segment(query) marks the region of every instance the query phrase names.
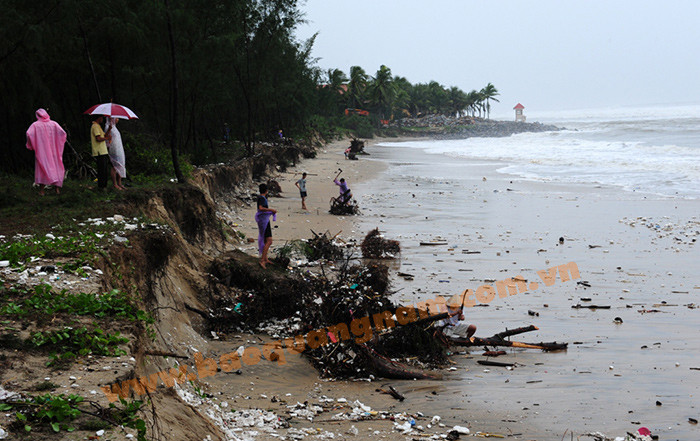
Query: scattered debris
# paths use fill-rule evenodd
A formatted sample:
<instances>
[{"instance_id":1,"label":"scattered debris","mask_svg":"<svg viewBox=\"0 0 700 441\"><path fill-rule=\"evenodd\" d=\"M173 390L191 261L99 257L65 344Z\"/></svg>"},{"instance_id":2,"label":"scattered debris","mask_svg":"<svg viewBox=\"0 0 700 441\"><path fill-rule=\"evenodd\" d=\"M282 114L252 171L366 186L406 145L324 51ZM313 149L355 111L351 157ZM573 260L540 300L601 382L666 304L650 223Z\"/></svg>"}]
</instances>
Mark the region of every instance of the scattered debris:
<instances>
[{"instance_id":1,"label":"scattered debris","mask_svg":"<svg viewBox=\"0 0 700 441\"><path fill-rule=\"evenodd\" d=\"M593 304L589 305L584 305L578 304L576 305L572 305L573 310L574 309L609 309L612 307L609 305L597 305Z\"/></svg>"},{"instance_id":2,"label":"scattered debris","mask_svg":"<svg viewBox=\"0 0 700 441\"><path fill-rule=\"evenodd\" d=\"M335 238L340 234L340 232L331 237L329 232L327 231L320 235L311 230L313 237L306 242L308 248L306 251L306 256L310 263L322 259L333 261L342 259L344 256L343 250L334 242Z\"/></svg>"},{"instance_id":3,"label":"scattered debris","mask_svg":"<svg viewBox=\"0 0 700 441\"><path fill-rule=\"evenodd\" d=\"M366 235L361 245L361 250L363 258L384 259L393 259L401 250L400 245L398 241L383 238L378 228L375 228Z\"/></svg>"},{"instance_id":4,"label":"scattered debris","mask_svg":"<svg viewBox=\"0 0 700 441\"><path fill-rule=\"evenodd\" d=\"M391 396L399 401L404 401L405 397L396 390L393 386L389 386L387 390L379 388L375 390L382 393L391 395Z\"/></svg>"},{"instance_id":5,"label":"scattered debris","mask_svg":"<svg viewBox=\"0 0 700 441\"><path fill-rule=\"evenodd\" d=\"M504 351L500 350L502 351L486 351L481 355L486 356L495 357L508 354Z\"/></svg>"},{"instance_id":6,"label":"scattered debris","mask_svg":"<svg viewBox=\"0 0 700 441\"><path fill-rule=\"evenodd\" d=\"M449 243L446 241L442 241L437 240L433 241L426 241L428 242L421 241L420 244L419 242L420 246L439 246L446 245Z\"/></svg>"},{"instance_id":7,"label":"scattered debris","mask_svg":"<svg viewBox=\"0 0 700 441\"><path fill-rule=\"evenodd\" d=\"M447 337L448 341L459 346L497 346L514 347L535 349L539 349L547 351L562 350L568 348L568 343L547 342L533 343L528 343L506 340L504 338L539 329L539 328L531 324L530 326L507 330L488 338L480 338L476 337L464 338Z\"/></svg>"},{"instance_id":8,"label":"scattered debris","mask_svg":"<svg viewBox=\"0 0 700 441\"><path fill-rule=\"evenodd\" d=\"M269 194L269 196L274 197L279 197L282 192L282 189L279 183L275 180L268 180L267 183L268 190Z\"/></svg>"},{"instance_id":9,"label":"scattered debris","mask_svg":"<svg viewBox=\"0 0 700 441\"><path fill-rule=\"evenodd\" d=\"M356 200L353 199L346 202L341 201L340 198L332 198L330 204L330 208L329 213L336 215L359 215L360 213L359 207Z\"/></svg>"},{"instance_id":10,"label":"scattered debris","mask_svg":"<svg viewBox=\"0 0 700 441\"><path fill-rule=\"evenodd\" d=\"M515 363L495 362L496 361L482 360L477 360L477 363L481 365L491 366L500 367L515 367L516 365Z\"/></svg>"}]
</instances>

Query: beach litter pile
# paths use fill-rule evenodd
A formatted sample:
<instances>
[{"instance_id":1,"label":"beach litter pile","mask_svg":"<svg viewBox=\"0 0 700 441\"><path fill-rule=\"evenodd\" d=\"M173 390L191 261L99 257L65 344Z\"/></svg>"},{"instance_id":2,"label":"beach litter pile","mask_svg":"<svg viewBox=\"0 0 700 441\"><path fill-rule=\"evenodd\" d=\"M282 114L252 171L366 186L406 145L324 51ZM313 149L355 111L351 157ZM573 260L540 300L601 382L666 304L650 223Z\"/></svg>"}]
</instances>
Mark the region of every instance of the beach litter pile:
<instances>
[{"instance_id":1,"label":"beach litter pile","mask_svg":"<svg viewBox=\"0 0 700 441\"><path fill-rule=\"evenodd\" d=\"M336 215L359 215L360 213L359 207L356 200L351 200L347 202L342 202L339 198L335 198L331 200L331 205L329 211L329 213Z\"/></svg>"},{"instance_id":2,"label":"beach litter pile","mask_svg":"<svg viewBox=\"0 0 700 441\"><path fill-rule=\"evenodd\" d=\"M275 180L268 180L267 183L268 190L269 194L269 196L274 197L279 197L282 192L282 189L279 183Z\"/></svg>"},{"instance_id":3,"label":"beach litter pile","mask_svg":"<svg viewBox=\"0 0 700 441\"><path fill-rule=\"evenodd\" d=\"M365 145L365 142L356 138L351 139L350 149L350 153L356 154L369 155L364 149Z\"/></svg>"},{"instance_id":4,"label":"beach litter pile","mask_svg":"<svg viewBox=\"0 0 700 441\"><path fill-rule=\"evenodd\" d=\"M388 267L379 263L357 264L348 258L334 265L335 269L330 271L322 266L318 272L300 268L287 272L262 270L254 259L237 253L234 258L222 260L209 270L214 277L211 287L211 296L215 302L209 311L198 311L206 320L207 329L224 340L227 333L249 330L264 330L275 338L286 339L292 338L306 340L304 353L324 377L349 378L366 378L372 375L377 376L407 378L434 378L438 375L426 373L399 362L409 360L414 367L422 368L442 366L447 360L445 346L432 336L432 330L419 326L386 326L381 329L372 329L372 319L377 314L390 319L398 307L388 298L391 294ZM353 328L353 320L356 326L362 325L364 332Z\"/></svg>"},{"instance_id":5,"label":"beach litter pile","mask_svg":"<svg viewBox=\"0 0 700 441\"><path fill-rule=\"evenodd\" d=\"M327 231L320 235L312 231L313 237L306 242L307 247L305 250L306 256L309 262L313 262L322 259L333 261L339 260L343 258L344 254L343 250L336 241L336 239L341 232L332 237L328 231Z\"/></svg>"},{"instance_id":6,"label":"beach litter pile","mask_svg":"<svg viewBox=\"0 0 700 441\"><path fill-rule=\"evenodd\" d=\"M401 250L399 242L395 240L385 239L380 233L378 228L375 228L368 233L361 244L361 250L363 258L380 259L393 259Z\"/></svg>"}]
</instances>

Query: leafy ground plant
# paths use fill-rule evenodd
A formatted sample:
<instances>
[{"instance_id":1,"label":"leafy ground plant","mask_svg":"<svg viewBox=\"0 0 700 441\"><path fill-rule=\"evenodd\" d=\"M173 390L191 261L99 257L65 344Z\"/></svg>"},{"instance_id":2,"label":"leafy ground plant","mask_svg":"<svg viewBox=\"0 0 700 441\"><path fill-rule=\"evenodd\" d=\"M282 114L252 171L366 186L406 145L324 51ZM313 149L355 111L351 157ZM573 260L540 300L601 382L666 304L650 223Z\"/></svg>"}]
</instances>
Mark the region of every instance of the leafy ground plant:
<instances>
[{"instance_id":1,"label":"leafy ground plant","mask_svg":"<svg viewBox=\"0 0 700 441\"><path fill-rule=\"evenodd\" d=\"M38 348L50 348L58 351L52 354L50 364L58 359L72 359L79 355L84 356L90 354L94 355L113 356L126 355L125 351L119 348L120 344L128 343L128 339L120 336L119 332L112 334L106 332L99 328L97 325L93 324L93 329L89 329L84 326L75 328L71 327L64 327L64 329L45 332L37 332L33 334L29 341L32 346Z\"/></svg>"},{"instance_id":2,"label":"leafy ground plant","mask_svg":"<svg viewBox=\"0 0 700 441\"><path fill-rule=\"evenodd\" d=\"M76 235L55 237L51 235L44 237L20 237L10 241L0 243L0 260L8 260L11 266L16 267L31 257L57 257L62 256L75 257L81 265L89 264L95 261L103 251L100 246L100 242L104 240L94 233L76 233Z\"/></svg>"},{"instance_id":3,"label":"leafy ground plant","mask_svg":"<svg viewBox=\"0 0 700 441\"><path fill-rule=\"evenodd\" d=\"M18 288L13 289L10 294L14 297L26 297L23 299L10 302L0 308L0 314L24 316L31 312L50 315L58 313L72 314L83 316L92 316L97 318L110 317L124 318L136 321L143 321L149 324L153 322L153 318L146 312L137 308L128 293L115 289L102 294L82 293L73 294L65 290L54 292L50 284L39 284L33 287L33 292L28 296L29 291Z\"/></svg>"},{"instance_id":4,"label":"leafy ground plant","mask_svg":"<svg viewBox=\"0 0 700 441\"><path fill-rule=\"evenodd\" d=\"M35 428L43 426L48 427L56 433L63 431L70 432L76 430L72 423L83 414L99 418L86 421L79 425L84 430L97 427L106 429L111 426L120 426L132 428L137 430L137 441L146 441L147 428L145 421L137 416L144 402L136 400L130 401L120 398L121 407L112 402L107 410L93 402L88 402L98 409L97 413L86 410L81 410L80 405L85 403L84 398L77 395L56 395L46 394L0 403L0 412L15 412L15 421L11 427L18 432L31 433Z\"/></svg>"},{"instance_id":5,"label":"leafy ground plant","mask_svg":"<svg viewBox=\"0 0 700 441\"><path fill-rule=\"evenodd\" d=\"M80 415L81 411L76 406L83 401L82 397L75 395L66 396L62 394L55 396L49 394L33 397L23 400L19 400L6 403L0 403L0 412L15 411L16 424L23 427L24 432L32 432L32 423L45 424L51 427L54 432L59 432L63 430L70 432L76 429L69 424L69 423Z\"/></svg>"}]
</instances>

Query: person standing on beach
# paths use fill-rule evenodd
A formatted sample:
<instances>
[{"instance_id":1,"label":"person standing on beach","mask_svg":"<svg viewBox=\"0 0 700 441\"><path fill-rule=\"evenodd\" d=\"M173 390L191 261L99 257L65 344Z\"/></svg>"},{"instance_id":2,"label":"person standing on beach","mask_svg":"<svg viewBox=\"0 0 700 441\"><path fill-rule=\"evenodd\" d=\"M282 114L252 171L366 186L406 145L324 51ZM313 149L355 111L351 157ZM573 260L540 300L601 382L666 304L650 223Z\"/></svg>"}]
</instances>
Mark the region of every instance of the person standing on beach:
<instances>
[{"instance_id":1,"label":"person standing on beach","mask_svg":"<svg viewBox=\"0 0 700 441\"><path fill-rule=\"evenodd\" d=\"M340 169L339 172L334 179L333 182L340 187L339 190L339 200L343 203L347 204L351 200L352 196L351 192L344 178L341 178L338 182L338 178L342 172Z\"/></svg>"},{"instance_id":2,"label":"person standing on beach","mask_svg":"<svg viewBox=\"0 0 700 441\"><path fill-rule=\"evenodd\" d=\"M106 188L109 175L110 162L109 155L106 143L109 134L111 130L111 126L106 133L102 130L101 125L104 119L102 115L97 115L95 119L92 121L91 134L92 155L96 161L97 170L98 188Z\"/></svg>"},{"instance_id":3,"label":"person standing on beach","mask_svg":"<svg viewBox=\"0 0 700 441\"><path fill-rule=\"evenodd\" d=\"M118 119L113 117L107 117L107 132L111 131L111 135L107 142L108 151L111 164L111 176L114 187L119 190L124 190L122 183L122 179L126 177L125 162L125 155L121 136L119 131L116 126Z\"/></svg>"},{"instance_id":4,"label":"person standing on beach","mask_svg":"<svg viewBox=\"0 0 700 441\"><path fill-rule=\"evenodd\" d=\"M302 204L302 208L303 210L307 210L307 208L305 204L305 198L307 197L306 182L307 173L305 172L303 173L302 174L302 178L297 181L296 181L295 185L299 188Z\"/></svg>"},{"instance_id":5,"label":"person standing on beach","mask_svg":"<svg viewBox=\"0 0 700 441\"><path fill-rule=\"evenodd\" d=\"M35 113L37 120L31 124L26 133L26 137L27 141L26 148L35 152L35 174L34 183L40 186L39 195L44 196L45 186L50 185L55 186L56 194L60 194L60 190L63 183L65 171L62 158L65 142L67 137L65 132L57 122L51 120L49 115L45 109L38 109Z\"/></svg>"},{"instance_id":6,"label":"person standing on beach","mask_svg":"<svg viewBox=\"0 0 700 441\"><path fill-rule=\"evenodd\" d=\"M266 264L271 263L267 256L272 243L272 236L270 222L270 216L275 221L277 211L269 208L267 199L268 189L267 184L260 184L259 189L260 193L257 199L257 211L255 217L259 230L258 242L259 254L261 255L260 266L264 269L266 268Z\"/></svg>"}]
</instances>

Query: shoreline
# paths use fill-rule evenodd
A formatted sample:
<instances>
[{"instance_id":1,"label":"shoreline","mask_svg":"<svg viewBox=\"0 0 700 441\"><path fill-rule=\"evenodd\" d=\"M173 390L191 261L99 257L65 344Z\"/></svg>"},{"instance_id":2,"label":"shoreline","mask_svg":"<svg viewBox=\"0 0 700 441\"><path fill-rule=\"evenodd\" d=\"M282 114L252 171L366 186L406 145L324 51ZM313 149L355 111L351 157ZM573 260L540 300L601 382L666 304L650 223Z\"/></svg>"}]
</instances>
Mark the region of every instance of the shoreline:
<instances>
[{"instance_id":1,"label":"shoreline","mask_svg":"<svg viewBox=\"0 0 700 441\"><path fill-rule=\"evenodd\" d=\"M276 172L268 178L278 181L282 189L281 197L270 197L270 207L277 210L277 221L273 223L273 239L272 252L286 242L313 237L310 229L319 234L329 231L332 236L339 232L339 237L348 240L354 239L359 242L364 238L364 234L360 234L353 227L360 216L339 216L328 213L330 197L338 197L338 188L332 181L340 167L343 171L341 177L345 177L356 200L358 196L354 190L359 184L375 178L389 166L379 161L367 161L368 156L359 155L359 160L345 160L343 152L349 145L349 139L332 142L320 148L315 158L301 160L293 167L289 167L285 173ZM258 238L257 226L253 219L256 209L253 203L242 209L240 213L241 230L249 238ZM308 196L306 200L308 211L304 212L301 208L301 199L295 183L304 171L308 172L307 183ZM365 149L395 138L378 138L366 141ZM257 255L257 244L245 244L242 250L249 254ZM257 193L257 187L250 191Z\"/></svg>"},{"instance_id":2,"label":"shoreline","mask_svg":"<svg viewBox=\"0 0 700 441\"><path fill-rule=\"evenodd\" d=\"M499 360L518 363L514 370L478 366L481 351L453 349L450 368L441 370L444 380L323 380L308 358L286 355L286 365L265 360L233 372L221 371L195 384L156 394L160 435L177 440L198 424L214 424L227 435L217 439L277 439L281 436L350 439L357 435L412 440L417 432L403 433L395 428L411 417L430 434L443 437L454 425L524 439L560 439L564 431L622 433L640 422L661 435L696 435L682 424L682 417L696 417L691 398L699 392L688 367L700 342L694 328L696 308L685 307L700 287L693 278L698 266L688 262L693 245L676 237L693 231L678 229L699 204L685 200L657 200L612 188L531 181L500 173L498 162L441 156L393 144L406 138L381 138L368 141L369 156L347 162L341 155L349 140L329 144L313 159L300 161L286 173L272 173L283 188L282 198L271 198L271 206L281 211L272 252L289 240L310 238L311 231L337 233L357 244L369 230L379 227L387 238L401 241L401 258L388 261L394 301L406 305L457 293L516 275L539 281L535 271L573 261L592 288L570 282L506 298L498 296L485 307L465 310L469 321L478 325L477 338L532 323L540 328L524 341L569 341L568 352L547 353L531 350L509 350ZM210 360L248 348L261 353L274 338L275 326L261 325L259 333L229 331L209 337L198 315L176 308L181 302L199 308L208 304L201 288L220 278L208 265L228 253L212 245L221 218L249 237L258 237L249 196L258 190L249 177L230 195L218 193L212 198L219 216L206 222L207 240L200 242L182 230L182 213L205 209L185 189L175 188L173 194L185 197L181 205L165 209L156 197L148 205L172 222L173 240L179 241L164 277L164 294L159 294L157 320L163 340L153 346L191 356L183 366L199 373L203 357ZM327 213L327 201L338 192L332 180L341 166L361 207L362 216L334 216ZM171 361L137 355L119 369L135 378L173 367ZM110 264L137 260L158 233L133 236L134 247L113 246ZM56 377L60 385L73 373L83 384L113 384L115 372L88 374L79 366ZM309 214L302 212L295 182L302 170L318 174L309 178ZM276 425L248 426L246 413L267 412L279 423L290 417L291 428ZM337 413L367 412L362 406L370 406L374 420L335 419ZM588 296L594 303L611 305L611 310L570 309ZM376 390L391 385L407 398L400 403ZM242 241L226 245L257 255L256 245ZM199 418L180 421L177 416L187 405ZM200 184L213 196L215 178L203 176ZM442 238L448 246L424 247L419 242ZM396 275L400 270L416 276L411 282ZM244 174L234 167L226 172L237 179ZM646 406L655 399L663 401L664 407ZM656 315L638 312L651 308L661 310ZM247 255L249 268L261 271ZM440 415L442 427L430 421ZM613 323L617 314L625 324ZM246 433L262 429L252 438ZM111 270L103 266L108 281ZM540 314L528 317L529 309Z\"/></svg>"},{"instance_id":3,"label":"shoreline","mask_svg":"<svg viewBox=\"0 0 700 441\"><path fill-rule=\"evenodd\" d=\"M534 181L499 172L505 163L427 153L421 149L396 146L378 146L372 158L392 164L381 176L359 188L364 193L383 194L380 199L364 194L365 226L379 225L388 238L400 240L403 254L391 272L397 302L421 301L447 291L450 295L508 276L522 275L528 280L538 280L535 269L577 261L583 280L590 281L591 288L575 285L565 289L545 289L506 299L497 298L487 308L471 308L467 320L478 325L478 337L529 324L536 324L541 330L528 337L531 341L569 341L568 352L545 354L534 351L511 351L501 359L530 366L507 372L496 369L484 370L469 358L480 358L476 350L467 360L454 359L466 372L449 381L459 393L469 393L470 402L499 413L513 414L521 424L501 423L502 427L538 439L560 439L566 428L578 433L602 431L612 435L636 430L636 421L662 436L696 437L696 429L683 420L693 416L692 397L698 388L683 393L693 378L688 366L693 361L680 349L699 344L698 338L685 336L690 330L685 323L697 323L697 310L685 307L700 288L693 278L699 268L688 261L695 245L692 240L700 201L630 192L611 186ZM584 298L591 298L593 304L611 305L611 310L570 309ZM599 402L612 389L622 389L612 409ZM450 244L445 247L421 247L418 243L439 237ZM674 306L648 316L637 310L650 310L664 301ZM646 355L643 348L662 341L658 355ZM415 279L407 282L395 274L400 271L414 275ZM645 405L657 398L665 403L663 407ZM676 378L685 386L669 388ZM459 249L475 250L475 255L460 253ZM614 324L615 316L623 318L624 324ZM528 316L527 310L535 310L539 316ZM635 387L637 380L646 386Z\"/></svg>"}]
</instances>

